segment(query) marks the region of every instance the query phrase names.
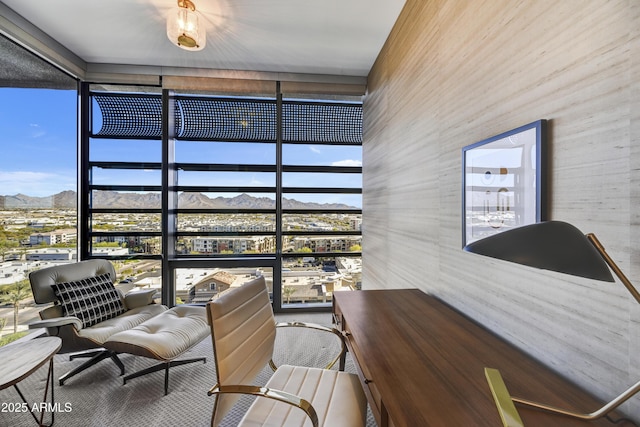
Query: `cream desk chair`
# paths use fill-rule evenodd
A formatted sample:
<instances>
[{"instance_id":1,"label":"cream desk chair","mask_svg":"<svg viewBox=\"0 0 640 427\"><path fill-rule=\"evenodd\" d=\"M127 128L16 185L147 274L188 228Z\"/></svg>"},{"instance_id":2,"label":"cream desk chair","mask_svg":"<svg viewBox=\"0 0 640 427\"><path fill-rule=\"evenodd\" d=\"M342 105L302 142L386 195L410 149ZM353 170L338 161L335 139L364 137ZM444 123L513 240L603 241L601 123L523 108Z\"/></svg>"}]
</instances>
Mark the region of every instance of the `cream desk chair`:
<instances>
[{"instance_id":1,"label":"cream desk chair","mask_svg":"<svg viewBox=\"0 0 640 427\"><path fill-rule=\"evenodd\" d=\"M217 384L209 391L209 395L216 395L211 425L217 426L243 393L257 396L238 426L294 426L357 427L365 425L367 401L356 375L335 370L285 365L278 367L265 386L252 385L256 377L272 360L276 336L276 324L264 278L259 277L207 304L207 310L212 336L214 357L216 366ZM336 330L324 328L330 333ZM306 324L294 323L301 326Z\"/></svg>"}]
</instances>

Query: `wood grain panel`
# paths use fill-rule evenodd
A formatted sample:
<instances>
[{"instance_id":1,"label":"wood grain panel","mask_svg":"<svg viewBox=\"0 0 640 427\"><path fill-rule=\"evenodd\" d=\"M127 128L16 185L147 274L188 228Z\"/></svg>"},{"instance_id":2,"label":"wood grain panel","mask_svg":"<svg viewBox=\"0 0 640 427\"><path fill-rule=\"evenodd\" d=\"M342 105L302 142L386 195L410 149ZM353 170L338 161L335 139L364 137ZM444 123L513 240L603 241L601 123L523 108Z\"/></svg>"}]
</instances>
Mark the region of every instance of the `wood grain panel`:
<instances>
[{"instance_id":1,"label":"wood grain panel","mask_svg":"<svg viewBox=\"0 0 640 427\"><path fill-rule=\"evenodd\" d=\"M607 284L539 271L467 254L461 250L461 148L467 145L542 118L549 120L549 218L571 222L586 232L594 232L633 282L640 283L640 4L633 0L553 1L471 0L409 0L369 76L364 104L363 193L363 289L416 287L435 294L605 400L611 399L640 378L640 308L619 283ZM622 406L625 412L640 420L640 397Z\"/></svg>"},{"instance_id":2,"label":"wood grain panel","mask_svg":"<svg viewBox=\"0 0 640 427\"><path fill-rule=\"evenodd\" d=\"M560 407L596 406L594 399L537 362L439 300L416 289L394 291L380 290L336 294L334 300L334 312L341 321L339 327L345 332L350 352L354 357L363 388L370 391L368 398L379 425L385 425L386 417L381 407L386 408L389 417L398 427L431 426L499 426L500 421L484 375L484 367L499 366L513 394L550 402ZM607 420L589 421L570 419L519 406L519 410L526 426L577 426L614 425Z\"/></svg>"}]
</instances>

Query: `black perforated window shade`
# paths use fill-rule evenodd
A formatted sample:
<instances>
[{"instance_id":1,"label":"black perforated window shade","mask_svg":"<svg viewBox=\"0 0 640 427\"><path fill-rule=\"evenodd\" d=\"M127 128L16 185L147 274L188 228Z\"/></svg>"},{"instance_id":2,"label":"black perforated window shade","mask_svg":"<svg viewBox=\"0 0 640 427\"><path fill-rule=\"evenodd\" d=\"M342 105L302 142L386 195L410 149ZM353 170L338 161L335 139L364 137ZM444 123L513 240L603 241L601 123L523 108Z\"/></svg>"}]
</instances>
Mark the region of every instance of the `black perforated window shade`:
<instances>
[{"instance_id":1,"label":"black perforated window shade","mask_svg":"<svg viewBox=\"0 0 640 427\"><path fill-rule=\"evenodd\" d=\"M179 98L177 102L176 115L180 115L182 126L177 131L177 137L181 139L198 139L232 141L276 141L276 105L275 100L271 102L252 100L214 99L216 98L197 99Z\"/></svg>"},{"instance_id":2,"label":"black perforated window shade","mask_svg":"<svg viewBox=\"0 0 640 427\"><path fill-rule=\"evenodd\" d=\"M93 95L102 114L102 121L100 129L92 135L100 137L161 138L162 134L162 101L160 96L139 96Z\"/></svg>"},{"instance_id":3,"label":"black perforated window shade","mask_svg":"<svg viewBox=\"0 0 640 427\"><path fill-rule=\"evenodd\" d=\"M362 105L352 104L297 103L283 103L283 142L326 143L362 143Z\"/></svg>"},{"instance_id":4,"label":"black perforated window shade","mask_svg":"<svg viewBox=\"0 0 640 427\"><path fill-rule=\"evenodd\" d=\"M191 140L230 141L273 142L277 140L277 106L275 100L230 98L193 98L181 97L174 99L175 107L176 138ZM294 101L284 101L282 111L282 142L317 143L333 143L358 144L362 142L362 106L358 104ZM127 95L93 94L102 117L100 129L93 132L94 137L162 138L162 101L160 95Z\"/></svg>"}]
</instances>

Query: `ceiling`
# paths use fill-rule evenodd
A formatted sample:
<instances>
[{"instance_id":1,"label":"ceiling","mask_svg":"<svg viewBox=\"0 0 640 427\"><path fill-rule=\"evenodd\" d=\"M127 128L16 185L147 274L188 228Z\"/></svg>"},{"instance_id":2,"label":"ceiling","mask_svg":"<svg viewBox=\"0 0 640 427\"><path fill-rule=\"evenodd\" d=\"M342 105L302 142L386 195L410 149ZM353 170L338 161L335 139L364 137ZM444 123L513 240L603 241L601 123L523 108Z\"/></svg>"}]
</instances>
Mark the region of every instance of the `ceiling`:
<instances>
[{"instance_id":1,"label":"ceiling","mask_svg":"<svg viewBox=\"0 0 640 427\"><path fill-rule=\"evenodd\" d=\"M194 76L203 70L224 70L357 77L366 77L406 1L403 0L193 0L205 21L207 32L207 46L201 51L185 51L173 45L166 36L166 18L170 10L177 7L177 0L111 0L107 1L67 0L1 0L0 13L6 16L0 22L0 33L30 41L25 33L34 34L41 30L44 34L35 34L41 45L52 46L50 38L59 44L50 57L63 56L78 64L79 69L109 70L145 68L161 75L164 68L187 70Z\"/></svg>"}]
</instances>

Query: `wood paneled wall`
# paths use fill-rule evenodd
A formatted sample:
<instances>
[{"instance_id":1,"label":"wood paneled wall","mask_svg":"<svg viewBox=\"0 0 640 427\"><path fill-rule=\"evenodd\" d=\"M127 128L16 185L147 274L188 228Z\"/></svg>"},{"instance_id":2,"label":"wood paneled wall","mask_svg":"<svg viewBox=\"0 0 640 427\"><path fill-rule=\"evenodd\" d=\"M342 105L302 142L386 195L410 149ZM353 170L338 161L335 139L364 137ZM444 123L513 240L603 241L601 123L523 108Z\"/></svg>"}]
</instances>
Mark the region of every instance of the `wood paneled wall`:
<instances>
[{"instance_id":1,"label":"wood paneled wall","mask_svg":"<svg viewBox=\"0 0 640 427\"><path fill-rule=\"evenodd\" d=\"M640 11L638 0L427 0L409 0L369 76L364 105L363 289L418 287L445 300L604 399L611 399L640 378L640 307L619 283L609 284L532 269L462 252L461 247L461 148L467 145L542 118L549 120L549 219L569 221L585 232L594 232L633 282L640 286ZM640 421L640 396L623 406L624 411Z\"/></svg>"}]
</instances>

